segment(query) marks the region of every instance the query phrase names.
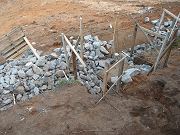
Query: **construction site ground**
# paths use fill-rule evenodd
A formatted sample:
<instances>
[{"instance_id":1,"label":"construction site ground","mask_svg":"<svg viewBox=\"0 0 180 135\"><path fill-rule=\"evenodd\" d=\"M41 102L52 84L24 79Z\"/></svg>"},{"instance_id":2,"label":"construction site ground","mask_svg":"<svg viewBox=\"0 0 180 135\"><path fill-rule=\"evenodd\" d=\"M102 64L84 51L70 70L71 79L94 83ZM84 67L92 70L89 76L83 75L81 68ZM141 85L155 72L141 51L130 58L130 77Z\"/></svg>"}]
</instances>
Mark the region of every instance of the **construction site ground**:
<instances>
[{"instance_id":1,"label":"construction site ground","mask_svg":"<svg viewBox=\"0 0 180 135\"><path fill-rule=\"evenodd\" d=\"M100 97L97 95L90 95L87 91L85 87L78 84L70 85L58 88L54 91L48 91L41 95L35 97L29 101L19 103L8 110L0 113L0 135L59 135L63 134L112 135L116 134L129 135L175 135L180 133L180 75L180 51L177 46L173 51L167 68L155 72L149 76L138 76L134 78L132 83L124 87L122 91L118 93L113 93L109 95L101 102L97 105L95 104ZM99 36L102 39L107 40L112 39L113 32L109 27L109 23L114 23L114 10L119 12L118 23L122 33L128 35L130 31L128 28L132 26L132 22L126 14L133 13L139 22L143 22L145 16L149 16L151 20L159 18L163 7L176 14L179 12L180 2L169 0L160 1L156 0L136 0L132 1L104 0L92 0L88 1L68 0L0 0L0 34L1 36L9 31L14 27L18 26L22 26L29 40L36 43L34 47L46 53L50 52L52 49L61 46L59 33L63 32L70 36L77 36L79 33L79 16L83 16L84 26L84 33L92 33ZM145 6L156 7L156 12L139 15L138 11ZM120 49L130 47L125 44L119 44ZM138 41L140 43L143 39Z\"/></svg>"}]
</instances>

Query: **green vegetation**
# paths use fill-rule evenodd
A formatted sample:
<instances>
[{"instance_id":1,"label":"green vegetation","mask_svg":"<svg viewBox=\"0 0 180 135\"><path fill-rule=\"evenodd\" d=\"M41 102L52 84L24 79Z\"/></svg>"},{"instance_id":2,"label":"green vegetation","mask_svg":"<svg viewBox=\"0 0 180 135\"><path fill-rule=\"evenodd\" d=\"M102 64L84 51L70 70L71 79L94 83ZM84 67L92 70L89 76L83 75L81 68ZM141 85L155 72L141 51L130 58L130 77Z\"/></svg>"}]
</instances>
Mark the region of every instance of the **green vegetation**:
<instances>
[{"instance_id":1,"label":"green vegetation","mask_svg":"<svg viewBox=\"0 0 180 135\"><path fill-rule=\"evenodd\" d=\"M63 86L74 84L78 84L79 82L79 80L75 80L71 79L69 80L63 79L59 81L58 85L62 87Z\"/></svg>"}]
</instances>

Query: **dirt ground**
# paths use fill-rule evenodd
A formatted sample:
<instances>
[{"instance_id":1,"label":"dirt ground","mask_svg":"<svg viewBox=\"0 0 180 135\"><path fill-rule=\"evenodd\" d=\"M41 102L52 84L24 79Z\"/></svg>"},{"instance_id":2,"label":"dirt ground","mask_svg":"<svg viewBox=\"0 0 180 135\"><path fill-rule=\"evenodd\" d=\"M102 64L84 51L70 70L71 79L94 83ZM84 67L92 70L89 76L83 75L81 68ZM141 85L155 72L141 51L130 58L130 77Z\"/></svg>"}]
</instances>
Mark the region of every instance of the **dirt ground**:
<instances>
[{"instance_id":1,"label":"dirt ground","mask_svg":"<svg viewBox=\"0 0 180 135\"><path fill-rule=\"evenodd\" d=\"M89 135L158 135L178 135L180 131L180 78L179 76L180 72L180 54L179 50L175 50L172 54L168 67L160 71L154 73L149 76L138 76L134 78L134 82L128 86L124 88L122 92L109 94L105 99L97 105L95 103L101 98L97 95L91 95L87 92L85 87L78 84L65 86L57 89L54 91L49 91L33 98L29 101L19 103L8 110L0 113L0 135L64 135L68 134Z\"/></svg>"},{"instance_id":2,"label":"dirt ground","mask_svg":"<svg viewBox=\"0 0 180 135\"><path fill-rule=\"evenodd\" d=\"M62 88L58 88L54 91L50 91L35 97L29 101L19 103L8 110L0 113L0 135L60 135L64 134L95 135L176 135L180 132L180 62L180 51L178 48L172 53L168 67L149 76L137 76L132 84L124 87L123 91L118 94L114 94L108 95L99 105L94 105L100 97L88 94L85 87L78 85L70 85ZM137 20L142 23L144 16L148 16L152 19L157 19L162 12L162 8L166 8L175 14L179 13L180 2L177 0L135 0L131 1L127 0L66 0L0 0L0 36L9 31L14 27L18 26L22 26L27 36L31 42L36 42L35 48L48 52L55 47L60 46L60 33L63 32L69 36L77 36L79 32L79 16L82 16L84 21L84 33L92 33L99 36L102 39L107 40L112 39L112 31L108 26L114 22L115 13L119 12L118 21L119 35L126 37L131 31L132 23L126 14L133 13ZM139 13L145 5L155 7L154 12L141 15ZM127 48L129 44L121 44L120 42L119 47ZM124 42L129 39L121 38ZM144 42L140 40L138 42Z\"/></svg>"},{"instance_id":3,"label":"dirt ground","mask_svg":"<svg viewBox=\"0 0 180 135\"><path fill-rule=\"evenodd\" d=\"M145 16L149 16L151 20L159 18L163 8L165 8L169 10L175 14L178 14L179 10L180 2L177 0L135 0L131 1L127 0L87 0L89 1L81 0L0 0L0 36L8 32L13 28L19 26L23 27L24 31L31 42L35 42L37 44L33 46L45 52L51 51L54 47L58 47L60 43L60 35L63 31L67 36L72 36L77 37L79 33L79 17L82 16L83 18L84 30L84 34L93 33L91 34L97 35L103 40L111 40L113 36L113 32L108 25L112 24L113 25L115 21L115 14L119 13L118 17L117 17L119 33L119 46L118 51L122 48L126 48L133 43L129 42L133 39L126 38L131 34L132 36L133 25L132 21L129 16L129 14L133 14L133 15L139 22L143 21ZM153 13L138 14L142 12L144 7L154 7ZM140 35L139 42L144 42L143 38Z\"/></svg>"}]
</instances>

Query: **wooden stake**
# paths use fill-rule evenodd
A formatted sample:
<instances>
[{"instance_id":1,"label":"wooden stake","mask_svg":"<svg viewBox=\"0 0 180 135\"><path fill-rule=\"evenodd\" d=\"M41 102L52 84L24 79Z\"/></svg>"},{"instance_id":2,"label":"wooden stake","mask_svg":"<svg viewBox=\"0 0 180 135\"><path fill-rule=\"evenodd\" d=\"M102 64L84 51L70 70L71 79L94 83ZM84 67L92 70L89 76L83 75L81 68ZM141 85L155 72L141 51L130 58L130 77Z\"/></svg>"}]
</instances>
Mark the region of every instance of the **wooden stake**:
<instances>
[{"instance_id":1,"label":"wooden stake","mask_svg":"<svg viewBox=\"0 0 180 135\"><path fill-rule=\"evenodd\" d=\"M83 66L84 67L86 67L86 65L84 61L83 61L79 55L70 42L67 37L63 34L64 36L64 38L67 43L70 47L73 52L74 52L76 56L79 60L80 62Z\"/></svg>"},{"instance_id":2,"label":"wooden stake","mask_svg":"<svg viewBox=\"0 0 180 135\"><path fill-rule=\"evenodd\" d=\"M103 96L106 92L107 90L107 83L108 79L107 81L108 77L108 72L105 72L108 70L109 66L110 65L106 63L104 71L103 84L102 88L103 92Z\"/></svg>"},{"instance_id":3,"label":"wooden stake","mask_svg":"<svg viewBox=\"0 0 180 135\"><path fill-rule=\"evenodd\" d=\"M68 67L69 70L69 62L67 53L66 44L64 38L64 34L62 32L61 34L63 46L63 48L65 52L65 57L66 63Z\"/></svg>"},{"instance_id":4,"label":"wooden stake","mask_svg":"<svg viewBox=\"0 0 180 135\"><path fill-rule=\"evenodd\" d=\"M174 34L175 31L174 30L177 24L180 17L180 13L179 13L177 18L172 28L169 38L170 41L172 37L173 35L174 37L173 33Z\"/></svg>"},{"instance_id":5,"label":"wooden stake","mask_svg":"<svg viewBox=\"0 0 180 135\"><path fill-rule=\"evenodd\" d=\"M74 52L72 52L73 65L73 69L75 80L77 80L77 67L76 56Z\"/></svg>"},{"instance_id":6,"label":"wooden stake","mask_svg":"<svg viewBox=\"0 0 180 135\"><path fill-rule=\"evenodd\" d=\"M23 37L29 47L37 58L39 59L41 57L39 55L33 47L27 38L28 37Z\"/></svg>"},{"instance_id":7,"label":"wooden stake","mask_svg":"<svg viewBox=\"0 0 180 135\"><path fill-rule=\"evenodd\" d=\"M131 47L131 51L130 56L132 57L134 50L134 46L136 45L136 41L137 31L138 29L137 24L135 24L133 36L133 46Z\"/></svg>"},{"instance_id":8,"label":"wooden stake","mask_svg":"<svg viewBox=\"0 0 180 135\"><path fill-rule=\"evenodd\" d=\"M118 77L119 77L123 74L124 64L124 58L123 61L120 63L119 64ZM117 83L117 91L119 91L121 83L121 78ZM122 55L121 58L123 57Z\"/></svg>"},{"instance_id":9,"label":"wooden stake","mask_svg":"<svg viewBox=\"0 0 180 135\"><path fill-rule=\"evenodd\" d=\"M166 9L164 9L164 13L165 12L169 15L175 19L179 22L180 22L180 18L179 18L175 15Z\"/></svg>"},{"instance_id":10,"label":"wooden stake","mask_svg":"<svg viewBox=\"0 0 180 135\"><path fill-rule=\"evenodd\" d=\"M83 30L82 17L80 17L80 41L81 51L80 54L82 60L83 58L83 51L84 53L83 46Z\"/></svg>"},{"instance_id":11,"label":"wooden stake","mask_svg":"<svg viewBox=\"0 0 180 135\"><path fill-rule=\"evenodd\" d=\"M164 40L163 44L161 48L158 56L154 65L154 72L157 68L158 64L160 60L160 57L162 53L163 52L166 45L168 39L169 33L167 31L166 36Z\"/></svg>"},{"instance_id":12,"label":"wooden stake","mask_svg":"<svg viewBox=\"0 0 180 135\"><path fill-rule=\"evenodd\" d=\"M167 51L167 55L166 53L165 60L163 66L163 67L167 67L168 60L170 56L172 48L172 46L171 44L168 50ZM173 34L173 39L175 39L178 29L176 29L176 30Z\"/></svg>"},{"instance_id":13,"label":"wooden stake","mask_svg":"<svg viewBox=\"0 0 180 135\"><path fill-rule=\"evenodd\" d=\"M159 26L157 30L157 33L159 33L161 25L164 19L165 15L165 11L163 11L163 12L160 19ZM154 40L158 39L157 38L157 36L155 36Z\"/></svg>"},{"instance_id":14,"label":"wooden stake","mask_svg":"<svg viewBox=\"0 0 180 135\"><path fill-rule=\"evenodd\" d=\"M117 22L117 17L116 17L114 26L113 39L113 43L112 50L113 48L112 53L114 54L116 51L116 47L117 49L116 45L117 47L116 40L116 36Z\"/></svg>"}]
</instances>

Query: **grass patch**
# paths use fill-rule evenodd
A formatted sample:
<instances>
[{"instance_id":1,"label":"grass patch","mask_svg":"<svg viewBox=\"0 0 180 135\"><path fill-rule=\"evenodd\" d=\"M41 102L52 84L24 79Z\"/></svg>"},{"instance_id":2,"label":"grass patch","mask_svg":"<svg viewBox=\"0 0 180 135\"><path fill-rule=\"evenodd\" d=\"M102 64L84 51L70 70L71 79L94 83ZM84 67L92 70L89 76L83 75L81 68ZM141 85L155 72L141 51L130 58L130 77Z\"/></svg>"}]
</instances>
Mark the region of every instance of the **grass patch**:
<instances>
[{"instance_id":1,"label":"grass patch","mask_svg":"<svg viewBox=\"0 0 180 135\"><path fill-rule=\"evenodd\" d=\"M75 84L79 84L80 83L79 80L74 80L72 79L70 80L63 79L59 81L58 84L58 85L62 87L63 86Z\"/></svg>"}]
</instances>

